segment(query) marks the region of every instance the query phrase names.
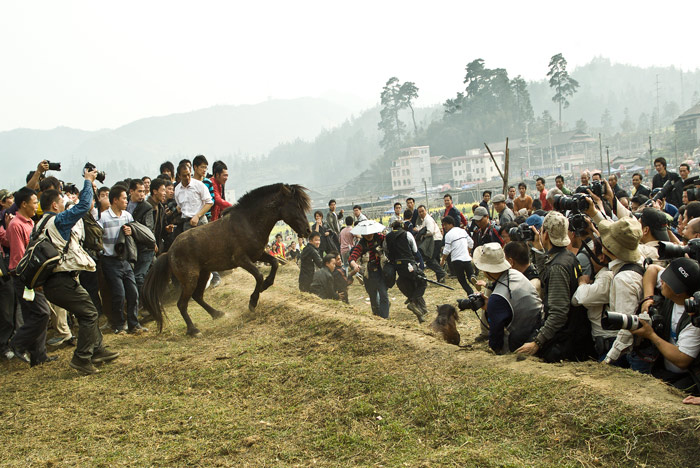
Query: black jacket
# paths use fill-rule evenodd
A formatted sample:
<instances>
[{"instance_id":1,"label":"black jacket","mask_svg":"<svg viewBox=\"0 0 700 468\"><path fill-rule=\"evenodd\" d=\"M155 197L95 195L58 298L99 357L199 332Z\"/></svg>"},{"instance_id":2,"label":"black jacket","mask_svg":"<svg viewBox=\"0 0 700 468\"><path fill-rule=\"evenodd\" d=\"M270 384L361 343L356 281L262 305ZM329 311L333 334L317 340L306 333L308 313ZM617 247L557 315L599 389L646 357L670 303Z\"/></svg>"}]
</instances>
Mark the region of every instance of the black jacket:
<instances>
[{"instance_id":1,"label":"black jacket","mask_svg":"<svg viewBox=\"0 0 700 468\"><path fill-rule=\"evenodd\" d=\"M145 250L154 250L155 246L155 238L151 230L142 224L135 221L126 225L131 228L132 232L131 236L126 236L121 228L118 237L114 247L114 251L117 257L123 260L127 260L129 263L134 264L138 257L138 251L142 249Z\"/></svg>"},{"instance_id":2,"label":"black jacket","mask_svg":"<svg viewBox=\"0 0 700 468\"><path fill-rule=\"evenodd\" d=\"M310 291L310 287L314 276L315 267L323 268L323 263L318 251L315 246L308 244L302 251L300 257L299 287L301 291Z\"/></svg>"},{"instance_id":3,"label":"black jacket","mask_svg":"<svg viewBox=\"0 0 700 468\"><path fill-rule=\"evenodd\" d=\"M339 296L335 289L333 274L325 266L315 272L313 276L313 280L310 286L310 291L323 299L339 299Z\"/></svg>"}]
</instances>

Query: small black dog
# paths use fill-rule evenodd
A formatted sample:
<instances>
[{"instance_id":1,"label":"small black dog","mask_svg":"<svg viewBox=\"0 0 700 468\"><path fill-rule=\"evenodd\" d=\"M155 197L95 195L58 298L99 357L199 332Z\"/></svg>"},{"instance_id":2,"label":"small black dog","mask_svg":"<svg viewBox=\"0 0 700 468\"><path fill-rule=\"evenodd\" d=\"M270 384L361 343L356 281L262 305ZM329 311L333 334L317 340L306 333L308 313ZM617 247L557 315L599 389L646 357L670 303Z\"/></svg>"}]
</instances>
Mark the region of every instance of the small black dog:
<instances>
[{"instance_id":1,"label":"small black dog","mask_svg":"<svg viewBox=\"0 0 700 468\"><path fill-rule=\"evenodd\" d=\"M448 343L459 346L460 342L460 335L456 327L456 322L460 321L456 308L449 304L444 304L437 307L438 317L431 323L430 328L434 331L442 334L443 339Z\"/></svg>"}]
</instances>

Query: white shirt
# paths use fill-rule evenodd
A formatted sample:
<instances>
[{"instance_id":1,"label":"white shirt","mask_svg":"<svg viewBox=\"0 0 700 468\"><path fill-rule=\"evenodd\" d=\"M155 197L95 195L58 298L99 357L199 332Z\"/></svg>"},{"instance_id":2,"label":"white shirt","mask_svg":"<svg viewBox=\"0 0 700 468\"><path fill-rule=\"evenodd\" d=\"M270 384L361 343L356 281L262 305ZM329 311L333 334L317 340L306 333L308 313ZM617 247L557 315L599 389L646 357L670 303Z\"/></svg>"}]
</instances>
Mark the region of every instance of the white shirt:
<instances>
[{"instance_id":1,"label":"white shirt","mask_svg":"<svg viewBox=\"0 0 700 468\"><path fill-rule=\"evenodd\" d=\"M616 259L608 263L608 267L613 273L614 277L610 286L609 309L611 312L622 313L632 315L636 311L638 304L642 301L643 297L642 276L632 270L619 271L625 263L621 259Z\"/></svg>"},{"instance_id":2,"label":"white shirt","mask_svg":"<svg viewBox=\"0 0 700 468\"><path fill-rule=\"evenodd\" d=\"M445 244L443 248L443 254L450 255L452 261L471 261L472 259L469 253L469 249L473 248L474 244L472 239L465 230L457 227L453 227L446 233L444 238Z\"/></svg>"},{"instance_id":3,"label":"white shirt","mask_svg":"<svg viewBox=\"0 0 700 468\"><path fill-rule=\"evenodd\" d=\"M432 236L434 240L442 240L443 238L442 234L435 221L428 212L424 218L418 217L416 223L416 227L420 230L424 226L426 226L426 232L425 236L429 237Z\"/></svg>"},{"instance_id":4,"label":"white shirt","mask_svg":"<svg viewBox=\"0 0 700 468\"><path fill-rule=\"evenodd\" d=\"M574 306L582 306L586 307L588 316L591 323L592 337L601 337L608 338L617 336L617 331L604 330L601 325L601 318L603 309L608 303L613 274L607 267L603 267L595 276L594 283L579 285L571 301Z\"/></svg>"},{"instance_id":5,"label":"white shirt","mask_svg":"<svg viewBox=\"0 0 700 468\"><path fill-rule=\"evenodd\" d=\"M676 328L681 317L684 312L684 305L674 304L672 314L670 336L669 342L678 347L679 351L695 359L700 352L700 329L689 323L675 338ZM681 369L674 365L669 360L664 358L665 368L670 371L678 373L687 372L687 369Z\"/></svg>"},{"instance_id":6,"label":"white shirt","mask_svg":"<svg viewBox=\"0 0 700 468\"><path fill-rule=\"evenodd\" d=\"M186 188L183 184L178 184L174 192L174 197L181 212L184 218L192 218L207 204L212 204L212 200L209 191L203 182L192 178Z\"/></svg>"}]
</instances>

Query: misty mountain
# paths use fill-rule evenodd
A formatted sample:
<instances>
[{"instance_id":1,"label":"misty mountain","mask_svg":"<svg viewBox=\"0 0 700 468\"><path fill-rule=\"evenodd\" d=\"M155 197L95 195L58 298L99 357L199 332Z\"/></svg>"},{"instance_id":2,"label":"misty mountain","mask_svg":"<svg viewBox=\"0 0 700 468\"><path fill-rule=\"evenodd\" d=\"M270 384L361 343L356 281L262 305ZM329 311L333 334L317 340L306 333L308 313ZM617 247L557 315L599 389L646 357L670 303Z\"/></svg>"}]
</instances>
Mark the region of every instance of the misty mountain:
<instances>
[{"instance_id":1,"label":"misty mountain","mask_svg":"<svg viewBox=\"0 0 700 468\"><path fill-rule=\"evenodd\" d=\"M327 99L311 98L300 98L287 100L272 100L253 105L221 106L165 116L144 118L115 129L92 132L62 128L46 131L19 129L0 133L0 161L18 160L21 164L14 165L0 175L0 186L14 186L42 158L64 162L64 170L69 169L71 174L78 173L86 160L111 171L116 178L149 174L155 175L161 162L193 157L197 154L205 154L212 162L216 159L233 160L237 157L266 154L280 143L302 139L312 140L325 128L332 128L347 119L351 112L347 107ZM75 180L74 176L63 176L68 180Z\"/></svg>"}]
</instances>

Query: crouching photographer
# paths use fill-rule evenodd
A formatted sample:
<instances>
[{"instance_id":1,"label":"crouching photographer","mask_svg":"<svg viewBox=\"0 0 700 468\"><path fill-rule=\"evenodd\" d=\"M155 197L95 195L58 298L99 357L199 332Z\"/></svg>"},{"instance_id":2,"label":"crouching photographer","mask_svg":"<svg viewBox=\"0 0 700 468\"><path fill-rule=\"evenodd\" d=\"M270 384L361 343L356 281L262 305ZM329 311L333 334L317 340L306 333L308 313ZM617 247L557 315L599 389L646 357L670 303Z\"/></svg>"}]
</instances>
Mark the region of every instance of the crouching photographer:
<instances>
[{"instance_id":1,"label":"crouching photographer","mask_svg":"<svg viewBox=\"0 0 700 468\"><path fill-rule=\"evenodd\" d=\"M641 307L642 311L652 315L659 315L660 326L653 327L647 320L640 320L638 329L631 331L634 335L649 340L663 359L658 359L649 366L652 374L677 388L697 394L700 387L700 329L692 323L700 324L698 318L700 295L700 284L697 279L700 275L700 265L693 259L681 257L671 261L668 267L664 269L656 265L649 266L644 276L644 293L646 297ZM656 285L660 286L663 299L658 306L658 310L653 309L653 292Z\"/></svg>"},{"instance_id":2,"label":"crouching photographer","mask_svg":"<svg viewBox=\"0 0 700 468\"><path fill-rule=\"evenodd\" d=\"M468 299L458 301L460 310L481 308L485 306L489 329L489 346L498 354L504 354L512 352L519 348L532 337L539 325L542 309L542 302L534 287L524 275L511 267L510 263L506 260L503 248L497 243L488 243L475 248L473 262L492 282L491 293L486 303L482 295L470 295Z\"/></svg>"}]
</instances>

